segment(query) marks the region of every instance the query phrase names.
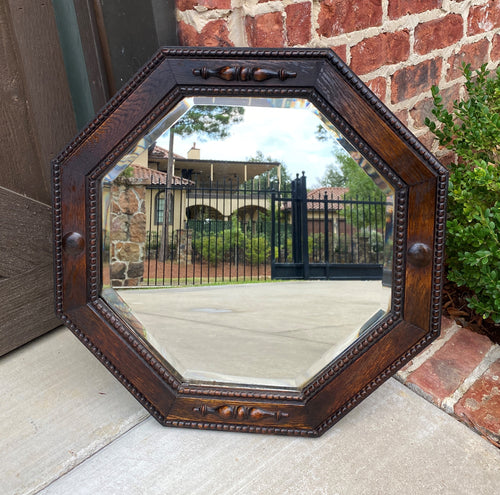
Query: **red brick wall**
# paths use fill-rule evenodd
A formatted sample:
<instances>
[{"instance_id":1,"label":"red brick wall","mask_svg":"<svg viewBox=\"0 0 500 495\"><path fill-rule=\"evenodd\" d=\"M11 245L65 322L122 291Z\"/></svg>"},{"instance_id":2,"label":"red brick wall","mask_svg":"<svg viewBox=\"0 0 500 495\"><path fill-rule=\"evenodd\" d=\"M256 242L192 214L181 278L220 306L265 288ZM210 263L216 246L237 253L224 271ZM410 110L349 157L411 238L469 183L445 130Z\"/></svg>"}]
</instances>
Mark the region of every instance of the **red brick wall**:
<instances>
[{"instance_id":1,"label":"red brick wall","mask_svg":"<svg viewBox=\"0 0 500 495\"><path fill-rule=\"evenodd\" d=\"M500 0L273 0L177 0L178 35L181 45L204 46L234 46L279 47L286 46L331 47L428 147L437 147L423 123L432 106L430 89L433 84L439 85L449 102L461 95L463 81L459 69L464 60L475 68L486 62L490 68L496 68L500 60Z\"/></svg>"}]
</instances>

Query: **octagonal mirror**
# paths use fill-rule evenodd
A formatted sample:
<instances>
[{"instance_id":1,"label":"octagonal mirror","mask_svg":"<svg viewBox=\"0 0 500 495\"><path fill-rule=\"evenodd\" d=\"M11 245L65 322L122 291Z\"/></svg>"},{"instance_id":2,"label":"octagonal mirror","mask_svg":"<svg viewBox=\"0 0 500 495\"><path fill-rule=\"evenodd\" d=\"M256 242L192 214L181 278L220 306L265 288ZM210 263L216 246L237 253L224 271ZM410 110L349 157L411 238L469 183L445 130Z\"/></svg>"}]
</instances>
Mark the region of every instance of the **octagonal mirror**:
<instances>
[{"instance_id":1,"label":"octagonal mirror","mask_svg":"<svg viewBox=\"0 0 500 495\"><path fill-rule=\"evenodd\" d=\"M236 431L279 433L318 436L439 334L446 172L439 164L330 50L256 50L163 49L108 105L54 163L54 201L57 277L57 309L64 322L162 424ZM319 176L329 177L327 184L312 186Z\"/></svg>"},{"instance_id":2,"label":"octagonal mirror","mask_svg":"<svg viewBox=\"0 0 500 495\"><path fill-rule=\"evenodd\" d=\"M240 384L300 389L368 330L380 322L390 309L394 189L314 106L305 99L217 97L186 97L127 152L102 180L103 298L122 317L134 318L134 326L184 381L194 383ZM339 180L334 186L312 189L303 199L297 189L305 186L305 175L291 182L285 177L308 167L310 172L326 170L331 159L335 160ZM197 148L181 137L187 127L195 137L208 137ZM291 277L310 280L307 284L278 282ZM307 249L296 245L303 240L302 228L307 231ZM188 147L185 159L177 150ZM297 219L301 207L306 211L304 217ZM222 138L220 122L226 122ZM215 132L207 130L217 124Z\"/></svg>"}]
</instances>

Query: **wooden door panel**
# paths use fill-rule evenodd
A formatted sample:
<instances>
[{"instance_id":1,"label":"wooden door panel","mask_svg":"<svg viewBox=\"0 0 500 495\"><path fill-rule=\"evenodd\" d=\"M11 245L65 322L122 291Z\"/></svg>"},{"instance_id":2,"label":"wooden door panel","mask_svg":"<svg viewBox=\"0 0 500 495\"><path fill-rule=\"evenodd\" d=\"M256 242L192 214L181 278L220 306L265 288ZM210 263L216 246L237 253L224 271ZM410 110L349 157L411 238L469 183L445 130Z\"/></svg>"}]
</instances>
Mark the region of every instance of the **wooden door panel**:
<instances>
[{"instance_id":1,"label":"wooden door panel","mask_svg":"<svg viewBox=\"0 0 500 495\"><path fill-rule=\"evenodd\" d=\"M4 188L0 186L0 210L2 214L0 218L0 251L2 255L0 259L0 278L10 278L38 266L52 262L51 227L51 210L50 206Z\"/></svg>"},{"instance_id":2,"label":"wooden door panel","mask_svg":"<svg viewBox=\"0 0 500 495\"><path fill-rule=\"evenodd\" d=\"M52 259L50 243L51 227L49 206L51 202L50 173L50 161L77 134L75 115L68 80L86 76L68 66L69 78L64 64L61 46L68 50L62 29L59 37L54 9L56 3L60 11L73 10L77 21L73 26L79 32L83 53L82 65L75 65L85 72L92 95L93 108L91 114L107 100L109 83L105 67L102 43L110 33L102 18L101 2L78 0L54 2L43 0L0 0L0 148L3 154L0 163L0 189L2 187L0 209L0 245L9 255L0 260L0 355L53 328L59 323L53 316ZM150 31L156 33L154 39L175 44L175 27L174 4L172 0L149 0L148 5L148 22L134 36L138 43ZM108 22L114 25L116 16L125 15L137 23L135 2L109 3ZM131 35L120 21L117 30L120 38L128 42ZM73 96L77 107L82 96L73 83ZM136 61L139 65L147 60L153 53L144 53L144 60ZM25 202L16 197L15 192L25 197ZM151 51L158 45L151 43Z\"/></svg>"},{"instance_id":3,"label":"wooden door panel","mask_svg":"<svg viewBox=\"0 0 500 495\"><path fill-rule=\"evenodd\" d=\"M51 224L51 208L44 204L0 187L0 253L0 299L1 303L0 320L0 350L3 354L57 326L59 322L54 313L53 282L53 266Z\"/></svg>"},{"instance_id":4,"label":"wooden door panel","mask_svg":"<svg viewBox=\"0 0 500 495\"><path fill-rule=\"evenodd\" d=\"M0 317L0 351L4 354L24 344L60 325L60 320L55 317L53 301L53 267L51 263L44 266L39 266L18 276L0 282L0 299L2 303L2 309Z\"/></svg>"},{"instance_id":5,"label":"wooden door panel","mask_svg":"<svg viewBox=\"0 0 500 495\"><path fill-rule=\"evenodd\" d=\"M11 20L8 2L0 2L0 61L0 84L0 117L2 124L0 131L0 144L3 158L0 163L0 185L44 202L49 203L49 194L48 183L40 165L33 132L29 125L30 119L30 113L24 83L24 76L15 34Z\"/></svg>"},{"instance_id":6,"label":"wooden door panel","mask_svg":"<svg viewBox=\"0 0 500 495\"><path fill-rule=\"evenodd\" d=\"M54 315L53 298L53 268L51 238L51 222L50 161L76 133L76 125L51 2L39 0L8 0L0 3L0 117L0 147L2 154L0 167L0 356L60 324Z\"/></svg>"}]
</instances>

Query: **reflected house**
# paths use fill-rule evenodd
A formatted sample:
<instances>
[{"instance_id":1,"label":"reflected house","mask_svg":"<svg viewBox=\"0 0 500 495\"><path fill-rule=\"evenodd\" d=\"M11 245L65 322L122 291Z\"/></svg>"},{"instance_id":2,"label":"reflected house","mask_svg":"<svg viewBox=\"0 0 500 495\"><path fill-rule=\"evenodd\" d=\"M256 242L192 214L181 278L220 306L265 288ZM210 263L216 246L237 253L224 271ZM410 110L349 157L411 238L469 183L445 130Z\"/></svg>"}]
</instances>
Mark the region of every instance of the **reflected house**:
<instances>
[{"instance_id":1,"label":"reflected house","mask_svg":"<svg viewBox=\"0 0 500 495\"><path fill-rule=\"evenodd\" d=\"M344 235L348 233L347 230L345 215L340 214L344 209L344 201L349 188L341 187L322 187L309 191L307 195L307 228L309 234L324 233L325 231L335 234L343 233Z\"/></svg>"},{"instance_id":2,"label":"reflected house","mask_svg":"<svg viewBox=\"0 0 500 495\"><path fill-rule=\"evenodd\" d=\"M240 186L250 180L273 169L278 168L278 180L280 180L279 168L280 164L276 162L252 162L221 160L200 160L200 150L194 143L192 148L188 151L187 158L174 154L173 164L174 170L170 187L167 183L168 150L156 145L138 157L132 165L134 178L146 181L148 185L145 200L146 223L148 232L164 224L166 189L171 190L174 201L168 223L171 230L184 229L188 220L193 219L205 220L209 219L226 220L236 212L241 221L254 219L258 207L263 211L269 209L269 200L263 198L258 201L253 200L251 209L244 199L250 199L238 193Z\"/></svg>"},{"instance_id":3,"label":"reflected house","mask_svg":"<svg viewBox=\"0 0 500 495\"><path fill-rule=\"evenodd\" d=\"M299 252L299 244L293 244L289 231L299 232L299 236L306 234L309 261L315 263L321 262L363 264L383 264L385 237L392 234L391 225L386 222L392 218L392 196L386 196L381 192L379 196L350 197L348 187L320 187L306 193L298 192L296 201L283 201L280 207L282 221L280 229L287 240L285 253L279 252L280 262L292 255L294 260L303 256ZM288 232L285 223L292 226Z\"/></svg>"},{"instance_id":4,"label":"reflected house","mask_svg":"<svg viewBox=\"0 0 500 495\"><path fill-rule=\"evenodd\" d=\"M285 251L278 254L280 261L290 261L289 256L296 260L298 244L294 244L292 237L292 231L299 232L299 237L306 231L308 242L308 254L310 262L347 262L347 252L352 250L347 239L352 239L353 225L345 216L347 187L320 187L307 192L300 200L301 192L297 192L299 200L292 200L283 201L280 207L282 224L277 228L284 232L286 248L282 246ZM339 252L343 252L343 259L339 258ZM278 236L284 235L278 232ZM291 225L288 228L285 224Z\"/></svg>"},{"instance_id":5,"label":"reflected house","mask_svg":"<svg viewBox=\"0 0 500 495\"><path fill-rule=\"evenodd\" d=\"M190 186L185 187L186 191L182 212L177 208L172 208L178 213L168 221L174 230L183 228L188 220L222 220L227 221L235 212L241 222L255 220L259 212L267 211L270 207L268 198L255 198L250 202L250 196L245 196L239 192L242 186L256 177L277 169L278 182L277 186L279 190L281 179L281 165L277 162L237 161L227 160L201 159L201 153L195 142L187 154L187 159L175 154L173 161L173 176L179 180L190 181ZM156 145L149 153L149 168L164 172L168 170L168 151ZM165 191L158 187L155 210L160 212L156 219L162 218L162 211ZM174 181L173 188L178 187Z\"/></svg>"},{"instance_id":6,"label":"reflected house","mask_svg":"<svg viewBox=\"0 0 500 495\"><path fill-rule=\"evenodd\" d=\"M103 270L103 280L104 286L135 286L141 283L144 272L144 261L146 256L149 239L148 226L154 222L154 211L152 207L154 203L153 192L150 188L151 183L166 184L166 173L148 168L148 151L146 150L120 171L120 175L104 181L102 190L105 216L103 218L103 244L104 254L103 264L109 263L109 270ZM179 187L191 187L192 182L175 176L172 182ZM180 194L174 194L174 203L180 204Z\"/></svg>"},{"instance_id":7,"label":"reflected house","mask_svg":"<svg viewBox=\"0 0 500 495\"><path fill-rule=\"evenodd\" d=\"M213 220L227 222L234 213L241 222L252 221L270 208L269 196L254 195L242 192L240 186L257 176L277 168L280 177L279 162L243 162L224 160L200 160L200 150L194 144L186 158L173 154L173 174L170 180L167 173L169 152L156 144L138 155L110 185L110 217L104 220L104 224L109 226L109 245L110 267L110 280L105 276L105 282L115 286L137 286L144 280L145 260L156 258L167 259L172 257L188 262L191 251L191 236L189 222L193 220L205 222ZM166 209L169 213L165 219Z\"/></svg>"},{"instance_id":8,"label":"reflected house","mask_svg":"<svg viewBox=\"0 0 500 495\"><path fill-rule=\"evenodd\" d=\"M136 162L131 165L133 172L133 177L146 185L145 202L146 224L147 230L151 230L153 225L163 225L163 217L165 206L165 194L161 195L158 191L163 191L168 185L168 173L154 168L155 163L150 161L145 164ZM184 208L183 199L180 191L185 188L190 188L194 186L194 182L188 179L173 175L171 179L171 186L173 194L173 208L177 211ZM175 228L180 228L179 222L176 223ZM151 184L157 186L156 188L150 188ZM153 154L149 151L149 158ZM158 153L158 151L155 146L155 152Z\"/></svg>"},{"instance_id":9,"label":"reflected house","mask_svg":"<svg viewBox=\"0 0 500 495\"><path fill-rule=\"evenodd\" d=\"M338 261L356 263L383 263L384 237L386 233L386 220L391 198L382 195L378 197L348 198L349 189L342 187L323 187L307 192L307 232L313 244L310 248L313 258L319 248L318 243L323 242L325 231L328 236L330 256Z\"/></svg>"},{"instance_id":10,"label":"reflected house","mask_svg":"<svg viewBox=\"0 0 500 495\"><path fill-rule=\"evenodd\" d=\"M346 224L346 219L344 214L345 204L345 197L349 190L343 187L320 187L307 192L306 200L307 218L307 231L309 235L329 233L336 235L340 233L344 234L351 233L351 226ZM284 201L281 206L281 211L288 223L292 223L292 201Z\"/></svg>"}]
</instances>

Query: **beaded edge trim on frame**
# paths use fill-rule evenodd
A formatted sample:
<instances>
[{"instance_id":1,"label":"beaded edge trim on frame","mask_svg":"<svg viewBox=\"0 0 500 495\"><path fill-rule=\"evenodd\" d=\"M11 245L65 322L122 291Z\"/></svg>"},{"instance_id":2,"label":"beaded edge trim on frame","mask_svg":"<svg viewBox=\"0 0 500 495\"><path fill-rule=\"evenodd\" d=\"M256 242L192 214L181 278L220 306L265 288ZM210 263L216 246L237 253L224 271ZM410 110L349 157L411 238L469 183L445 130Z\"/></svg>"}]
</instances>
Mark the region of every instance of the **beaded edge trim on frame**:
<instances>
[{"instance_id":1,"label":"beaded edge trim on frame","mask_svg":"<svg viewBox=\"0 0 500 495\"><path fill-rule=\"evenodd\" d=\"M344 368L365 351L375 341L382 337L400 320L404 282L403 266L406 228L405 204L406 200L406 189L403 182L392 171L329 105L319 95L311 95L310 89L278 88L216 88L202 86L182 87L174 91L117 147L108 156L93 172L88 183L89 198L88 209L90 298L95 308L140 354L159 376L181 394L196 395L303 401L338 375ZM196 95L205 94L216 95L220 93L233 95L300 96L307 97L316 104L339 129L365 156L373 166L399 188L395 206L395 225L394 282L391 313L356 346L347 350L332 363L300 393L271 392L260 390L229 390L205 386L192 386L182 385L162 363L123 323L99 298L98 289L97 258L98 196L98 177L106 171L147 128L150 124L159 119L168 108L183 95Z\"/></svg>"},{"instance_id":2,"label":"beaded edge trim on frame","mask_svg":"<svg viewBox=\"0 0 500 495\"><path fill-rule=\"evenodd\" d=\"M54 227L56 247L56 311L62 316L62 244L60 192L60 162L66 159L79 144L103 122L112 112L163 59L165 55L175 55L194 56L198 55L218 57L223 56L256 56L327 57L347 79L357 92L377 110L397 133L424 159L425 163L436 171L439 177L439 183L437 191L437 201L438 205L433 264L433 277L431 321L431 330L434 335L429 335L405 353L404 357L399 360L403 363L420 349L423 345L437 336L440 318L440 297L442 289L442 260L444 245L444 233L446 198L446 170L409 132L356 76L347 67L337 56L328 50L321 51L271 50L203 50L178 49L174 50L163 50L112 100L96 118L54 161L53 178L54 204ZM339 412L323 423L327 428L364 397L377 381L383 379L379 377L371 384L363 389L341 409L346 412ZM163 423L179 426L193 426L200 425L204 428L222 429L226 426L237 431L244 431L244 427L230 425L212 424L208 425L203 422L166 422L163 416L155 410L157 414L152 414ZM119 374L129 390L132 385L114 367L102 354L99 349L91 344L86 344L114 375ZM267 432L280 432L292 434L304 434L303 430L295 430L276 428L251 427L253 431ZM65 317L66 322L84 343L86 336ZM296 396L289 397L281 394L271 397L267 394L262 394L259 398L297 399ZM137 397L141 396L140 402L144 404L147 400L139 392L133 394ZM218 390L214 395L226 395ZM243 392L242 397L254 396ZM155 357L151 356L151 364L154 365ZM310 432L304 433L309 436Z\"/></svg>"},{"instance_id":3,"label":"beaded edge trim on frame","mask_svg":"<svg viewBox=\"0 0 500 495\"><path fill-rule=\"evenodd\" d=\"M373 380L335 411L335 413L313 429L298 429L275 426L271 427L266 427L250 425L240 425L228 423L221 423L197 421L167 420L161 423L168 426L235 432L291 435L307 437L318 437L331 427L360 402L367 397L410 360L414 354L418 352L430 342L436 338L436 335L428 334L402 356L384 370Z\"/></svg>"},{"instance_id":4,"label":"beaded edge trim on frame","mask_svg":"<svg viewBox=\"0 0 500 495\"><path fill-rule=\"evenodd\" d=\"M67 317L63 315L62 320L67 328L71 330L76 336L101 362L125 387L152 416L158 421L162 423L166 421L166 419L146 397L126 378L88 337Z\"/></svg>"},{"instance_id":5,"label":"beaded edge trim on frame","mask_svg":"<svg viewBox=\"0 0 500 495\"><path fill-rule=\"evenodd\" d=\"M290 48L286 49L234 48L172 48L166 47L161 50L166 56L181 57L242 57L319 58L327 59L337 70L356 92L362 98L381 115L389 125L417 154L424 163L438 175L436 224L434 246L433 271L432 304L430 319L430 329L432 333L439 333L441 314L441 302L443 279L443 265L445 234L447 191L447 181L448 173L444 166L425 147L354 73L340 57L331 49L298 49Z\"/></svg>"}]
</instances>

